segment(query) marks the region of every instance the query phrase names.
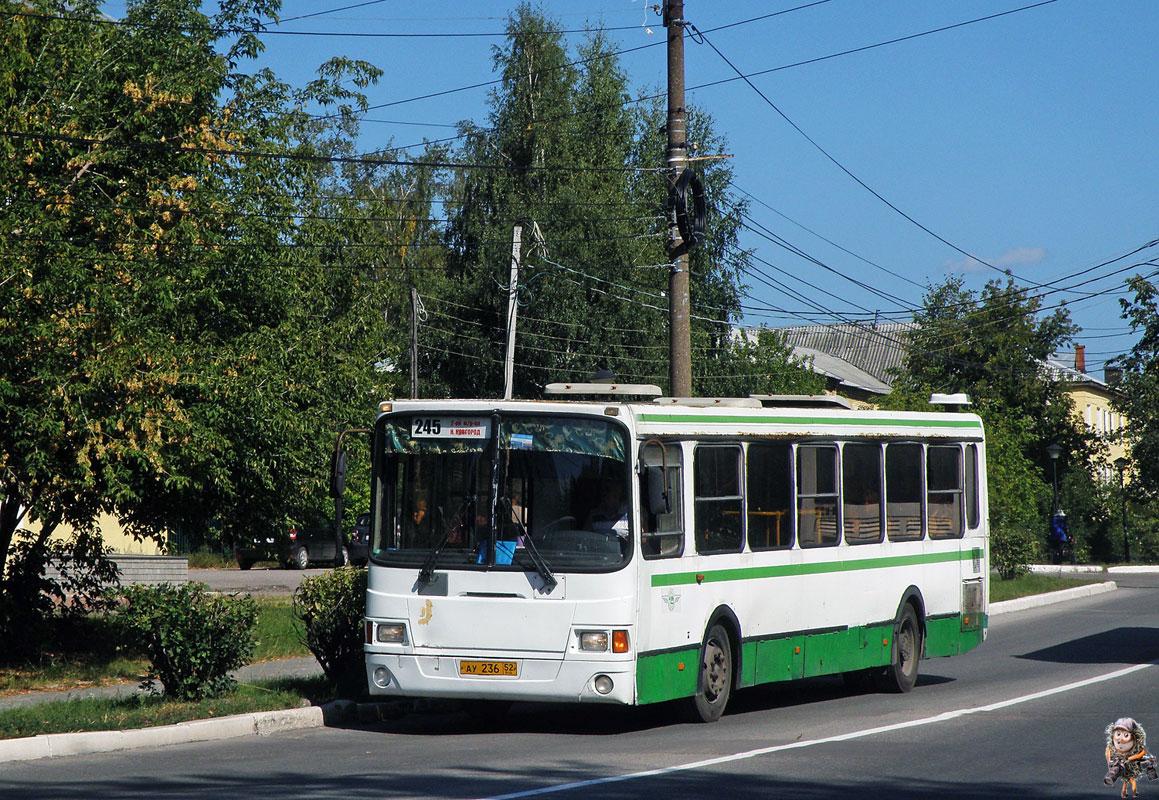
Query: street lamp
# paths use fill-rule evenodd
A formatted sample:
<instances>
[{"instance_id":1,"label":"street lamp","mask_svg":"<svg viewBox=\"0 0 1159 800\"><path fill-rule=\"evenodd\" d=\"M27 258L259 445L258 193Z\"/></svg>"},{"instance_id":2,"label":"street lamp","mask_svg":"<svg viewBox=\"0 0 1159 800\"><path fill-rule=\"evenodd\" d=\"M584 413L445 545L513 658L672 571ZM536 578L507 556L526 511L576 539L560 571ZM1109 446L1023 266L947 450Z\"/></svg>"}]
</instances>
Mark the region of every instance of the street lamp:
<instances>
[{"instance_id":1,"label":"street lamp","mask_svg":"<svg viewBox=\"0 0 1159 800\"><path fill-rule=\"evenodd\" d=\"M1130 564L1130 555L1127 528L1126 503L1124 473L1129 463L1127 458L1123 457L1119 457L1114 461L1114 465L1118 472L1119 476L1120 486L1121 506L1125 561Z\"/></svg>"},{"instance_id":2,"label":"street lamp","mask_svg":"<svg viewBox=\"0 0 1159 800\"><path fill-rule=\"evenodd\" d=\"M1045 448L1051 460L1053 475L1053 499L1052 516L1057 515L1058 509L1058 492L1057 463L1059 456L1063 449L1060 445L1052 444Z\"/></svg>"}]
</instances>

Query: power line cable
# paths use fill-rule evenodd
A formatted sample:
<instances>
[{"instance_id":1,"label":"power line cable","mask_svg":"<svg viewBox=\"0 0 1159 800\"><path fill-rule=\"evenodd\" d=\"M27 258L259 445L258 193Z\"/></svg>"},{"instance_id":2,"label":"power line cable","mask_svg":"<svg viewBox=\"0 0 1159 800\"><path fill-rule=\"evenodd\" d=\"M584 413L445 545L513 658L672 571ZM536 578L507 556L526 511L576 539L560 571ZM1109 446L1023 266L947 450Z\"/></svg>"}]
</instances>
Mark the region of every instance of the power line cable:
<instances>
[{"instance_id":1,"label":"power line cable","mask_svg":"<svg viewBox=\"0 0 1159 800\"><path fill-rule=\"evenodd\" d=\"M784 120L816 149L843 172L884 204L901 216L934 238L958 252L998 272L1010 276L1010 271L1001 269L969 253L957 245L944 238L903 211L871 187L841 163L790 118L772 101L704 35L690 23L685 23L693 31L692 41L701 41L706 44L755 92ZM1043 0L1043 2L1004 13L1006 14L1051 4L1059 0ZM1001 15L992 15L988 18L994 18ZM1028 281L1032 285L1038 285Z\"/></svg>"},{"instance_id":2,"label":"power line cable","mask_svg":"<svg viewBox=\"0 0 1159 800\"><path fill-rule=\"evenodd\" d=\"M52 141L70 144L179 153L215 155L232 158L268 158L278 160L319 163L337 163L367 166L388 166L439 169L470 169L527 172L644 173L665 171L664 167L595 167L552 165L523 165L515 167L501 164L401 160L355 156L327 156L296 153L200 147L168 142L137 142L52 134L0 130L0 137L26 141Z\"/></svg>"}]
</instances>

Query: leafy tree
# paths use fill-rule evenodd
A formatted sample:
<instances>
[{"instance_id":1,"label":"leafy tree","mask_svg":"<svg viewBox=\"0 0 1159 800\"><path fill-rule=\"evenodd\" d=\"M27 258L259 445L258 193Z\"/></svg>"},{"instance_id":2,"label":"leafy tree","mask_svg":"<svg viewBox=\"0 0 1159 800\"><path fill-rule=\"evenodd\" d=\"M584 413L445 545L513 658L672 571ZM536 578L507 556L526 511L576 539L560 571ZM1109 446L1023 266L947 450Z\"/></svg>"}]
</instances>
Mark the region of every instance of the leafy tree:
<instances>
[{"instance_id":1,"label":"leafy tree","mask_svg":"<svg viewBox=\"0 0 1159 800\"><path fill-rule=\"evenodd\" d=\"M663 169L663 109L656 102L631 103L627 78L606 35L597 31L582 42L574 59L568 54L559 25L525 3L510 16L506 47L495 49L495 67L502 82L492 94L488 129L464 124L465 142L457 159L479 167L457 174L450 183L448 272L455 299L432 299L430 324L423 331L423 395L494 396L501 391L513 227L522 227L515 396L537 396L547 382L580 380L604 368L630 382L668 383L667 183ZM771 377L791 373L783 350L755 358L750 344L733 340L730 326L740 313L738 275L723 254L735 245L739 219L719 206L731 174L725 162L710 161L700 168L712 205L705 245L692 254L691 265L697 389L707 393L768 389ZM720 152L725 145L706 113L689 113L689 130L703 154Z\"/></svg>"},{"instance_id":2,"label":"leafy tree","mask_svg":"<svg viewBox=\"0 0 1159 800\"><path fill-rule=\"evenodd\" d=\"M1025 455L1045 469L1049 466L1045 446L1054 442L1062 446L1074 463L1087 463L1093 455L1091 437L1079 426L1063 382L1044 368L1045 360L1071 340L1077 331L1064 307L1042 315L1042 300L1012 282L991 281L977 294L964 288L962 278L952 277L940 286L930 288L918 313L899 386L911 390L967 393L973 401L992 404L997 412L1015 412L1032 421Z\"/></svg>"},{"instance_id":3,"label":"leafy tree","mask_svg":"<svg viewBox=\"0 0 1159 800\"><path fill-rule=\"evenodd\" d=\"M244 34L219 49L227 30L273 16L277 1L230 0L210 19L195 0L139 0L128 5L123 21L111 25L90 1L70 4L65 15L55 2L0 3L9 30L0 47L0 184L8 201L0 226L6 244L0 290L0 554L11 551L16 529L30 517L43 523L39 536L24 545L30 557L6 561L0 603L19 608L18 588L36 585L28 579L60 522L80 531L76 549L99 558L94 519L103 511L117 515L136 535L161 537L166 530L242 532L275 529L322 500L334 429L366 420L378 393L372 364L382 348L381 273L351 282L345 236L355 226L351 218L327 219L329 200L352 182L329 157L351 153L353 109L366 105L358 91L379 74L367 65L338 58L322 66L317 82L295 91L265 71L245 76L236 67L260 48L254 36ZM323 121L304 113L313 106L332 110Z\"/></svg>"},{"instance_id":4,"label":"leafy tree","mask_svg":"<svg viewBox=\"0 0 1159 800\"><path fill-rule=\"evenodd\" d=\"M819 394L824 391L825 383L822 377L794 358L791 348L780 341L774 332L760 329L754 338L744 337L722 344L709 343L709 332L697 331L696 341L706 343L701 349L694 346L694 350L708 351L708 356L694 359L694 386L702 396L744 397L750 394Z\"/></svg>"},{"instance_id":5,"label":"leafy tree","mask_svg":"<svg viewBox=\"0 0 1159 800\"><path fill-rule=\"evenodd\" d=\"M1136 275L1127 283L1133 296L1120 301L1124 317L1138 338L1130 352L1119 360L1123 373L1119 387L1122 392L1114 403L1115 408L1123 413L1126 421L1125 436L1131 451L1130 483L1137 496L1155 497L1159 490L1159 377L1159 291L1151 280Z\"/></svg>"}]
</instances>

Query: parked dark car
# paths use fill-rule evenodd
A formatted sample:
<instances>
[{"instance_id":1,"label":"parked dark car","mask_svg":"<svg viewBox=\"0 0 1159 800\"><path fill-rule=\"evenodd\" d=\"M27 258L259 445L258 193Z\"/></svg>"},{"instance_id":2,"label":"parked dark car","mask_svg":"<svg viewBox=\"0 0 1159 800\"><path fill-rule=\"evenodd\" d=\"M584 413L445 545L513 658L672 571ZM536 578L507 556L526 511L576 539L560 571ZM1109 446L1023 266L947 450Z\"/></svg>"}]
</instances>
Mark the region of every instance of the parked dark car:
<instances>
[{"instance_id":1,"label":"parked dark car","mask_svg":"<svg viewBox=\"0 0 1159 800\"><path fill-rule=\"evenodd\" d=\"M333 522L324 516L317 516L305 525L292 525L285 534L280 536L256 536L236 547L236 558L240 569L249 569L256 561L277 561L287 568L304 569L312 563L333 565L335 560L335 540ZM343 564L351 564L351 552L349 539L345 536L341 554ZM366 559L367 545L361 544L362 558Z\"/></svg>"},{"instance_id":2,"label":"parked dark car","mask_svg":"<svg viewBox=\"0 0 1159 800\"><path fill-rule=\"evenodd\" d=\"M351 563L358 565L368 564L369 553L370 514L364 513L357 516L354 526L350 531L347 540L347 545Z\"/></svg>"}]
</instances>

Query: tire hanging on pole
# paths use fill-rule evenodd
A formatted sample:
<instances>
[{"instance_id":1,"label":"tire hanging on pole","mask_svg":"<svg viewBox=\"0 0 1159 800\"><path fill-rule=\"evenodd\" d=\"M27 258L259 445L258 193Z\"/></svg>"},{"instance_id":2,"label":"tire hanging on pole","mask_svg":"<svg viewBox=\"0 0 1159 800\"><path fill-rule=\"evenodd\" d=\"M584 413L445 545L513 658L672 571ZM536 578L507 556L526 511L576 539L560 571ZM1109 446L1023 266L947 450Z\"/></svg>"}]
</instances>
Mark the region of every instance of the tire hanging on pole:
<instances>
[{"instance_id":1,"label":"tire hanging on pole","mask_svg":"<svg viewBox=\"0 0 1159 800\"><path fill-rule=\"evenodd\" d=\"M677 227L683 242L674 250L673 255L678 256L692 251L702 244L706 237L706 209L703 182L693 170L685 168L670 188L670 202L675 211ZM691 215L689 208L689 198L692 204Z\"/></svg>"}]
</instances>

